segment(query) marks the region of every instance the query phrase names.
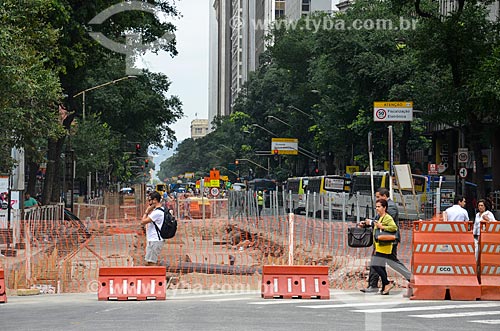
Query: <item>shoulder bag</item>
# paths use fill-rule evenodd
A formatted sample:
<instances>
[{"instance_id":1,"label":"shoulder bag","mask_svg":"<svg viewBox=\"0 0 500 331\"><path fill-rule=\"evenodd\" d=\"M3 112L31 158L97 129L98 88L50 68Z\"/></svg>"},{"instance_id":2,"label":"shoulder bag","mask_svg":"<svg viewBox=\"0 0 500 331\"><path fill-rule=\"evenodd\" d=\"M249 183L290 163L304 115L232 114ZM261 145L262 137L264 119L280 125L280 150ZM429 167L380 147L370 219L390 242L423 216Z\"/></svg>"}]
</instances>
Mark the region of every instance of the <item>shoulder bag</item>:
<instances>
[{"instance_id":1,"label":"shoulder bag","mask_svg":"<svg viewBox=\"0 0 500 331\"><path fill-rule=\"evenodd\" d=\"M397 232L390 232L381 230L377 228L374 233L375 241L380 242L393 242L397 240Z\"/></svg>"},{"instance_id":2,"label":"shoulder bag","mask_svg":"<svg viewBox=\"0 0 500 331\"><path fill-rule=\"evenodd\" d=\"M373 238L372 229L371 227L367 228L351 227L349 228L348 229L348 246L351 247L368 247L372 246L373 242Z\"/></svg>"}]
</instances>

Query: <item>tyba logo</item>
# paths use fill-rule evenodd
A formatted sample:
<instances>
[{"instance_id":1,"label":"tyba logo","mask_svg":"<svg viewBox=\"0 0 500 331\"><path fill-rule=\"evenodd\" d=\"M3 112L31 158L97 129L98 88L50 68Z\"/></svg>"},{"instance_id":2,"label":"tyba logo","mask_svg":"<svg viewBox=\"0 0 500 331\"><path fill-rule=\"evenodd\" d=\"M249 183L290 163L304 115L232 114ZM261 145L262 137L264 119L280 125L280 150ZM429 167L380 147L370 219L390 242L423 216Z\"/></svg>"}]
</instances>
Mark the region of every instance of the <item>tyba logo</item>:
<instances>
[{"instance_id":1,"label":"tyba logo","mask_svg":"<svg viewBox=\"0 0 500 331\"><path fill-rule=\"evenodd\" d=\"M137 75L142 73L142 71L134 67L134 55L149 49L155 49L162 45L167 45L175 39L175 34L169 31L167 31L159 38L151 43L143 44L141 35L136 33L127 33L125 39L125 44L119 43L108 38L100 32L89 32L90 36L103 46L115 52L127 55L126 56L126 75ZM88 24L102 24L105 20L114 15L126 11L130 11L134 10L146 12L154 15L158 18L157 14L161 13L161 8L145 2L135 1L129 1L116 4L107 8L94 17Z\"/></svg>"}]
</instances>

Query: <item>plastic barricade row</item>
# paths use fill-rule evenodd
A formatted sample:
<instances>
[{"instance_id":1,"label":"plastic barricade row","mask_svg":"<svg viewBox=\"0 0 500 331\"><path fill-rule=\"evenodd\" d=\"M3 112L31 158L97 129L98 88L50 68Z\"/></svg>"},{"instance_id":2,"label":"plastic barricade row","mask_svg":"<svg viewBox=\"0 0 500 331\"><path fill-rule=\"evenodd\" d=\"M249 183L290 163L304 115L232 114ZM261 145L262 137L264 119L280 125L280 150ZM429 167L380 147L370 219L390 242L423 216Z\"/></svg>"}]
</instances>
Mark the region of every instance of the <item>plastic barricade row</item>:
<instances>
[{"instance_id":1,"label":"plastic barricade row","mask_svg":"<svg viewBox=\"0 0 500 331\"><path fill-rule=\"evenodd\" d=\"M480 239L480 261L479 265L481 289L481 300L500 300L500 222L482 222L481 228L482 227Z\"/></svg>"},{"instance_id":2,"label":"plastic barricade row","mask_svg":"<svg viewBox=\"0 0 500 331\"><path fill-rule=\"evenodd\" d=\"M446 299L457 300L478 300L481 296L481 288L478 281L474 248L474 241L470 224L466 222L438 222L424 221L414 222L413 239L412 271L413 271L411 286L414 290L411 299L432 300L442 300Z\"/></svg>"},{"instance_id":3,"label":"plastic barricade row","mask_svg":"<svg viewBox=\"0 0 500 331\"><path fill-rule=\"evenodd\" d=\"M328 277L328 266L274 266L265 265L263 268L261 293L261 297L265 299L276 298L290 299L294 298L303 299L329 299L330 295Z\"/></svg>"},{"instance_id":4,"label":"plastic barricade row","mask_svg":"<svg viewBox=\"0 0 500 331\"><path fill-rule=\"evenodd\" d=\"M166 300L166 268L153 266L137 266L135 267L103 267L99 268L99 275L98 279L99 283L98 300Z\"/></svg>"},{"instance_id":5,"label":"plastic barricade row","mask_svg":"<svg viewBox=\"0 0 500 331\"><path fill-rule=\"evenodd\" d=\"M4 275L4 270L0 268L0 303L6 303L7 301L6 291Z\"/></svg>"}]
</instances>

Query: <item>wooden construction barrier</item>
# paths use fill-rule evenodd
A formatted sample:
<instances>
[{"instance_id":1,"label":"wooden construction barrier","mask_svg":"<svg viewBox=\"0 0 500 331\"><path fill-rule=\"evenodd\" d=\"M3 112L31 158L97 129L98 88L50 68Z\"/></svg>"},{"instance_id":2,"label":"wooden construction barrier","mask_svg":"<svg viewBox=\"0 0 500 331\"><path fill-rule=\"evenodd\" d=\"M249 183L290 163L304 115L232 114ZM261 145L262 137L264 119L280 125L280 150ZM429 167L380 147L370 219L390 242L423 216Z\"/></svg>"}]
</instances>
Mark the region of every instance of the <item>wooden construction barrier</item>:
<instances>
[{"instance_id":1,"label":"wooden construction barrier","mask_svg":"<svg viewBox=\"0 0 500 331\"><path fill-rule=\"evenodd\" d=\"M442 300L446 299L457 300L478 300L481 296L481 288L478 281L476 270L476 262L474 248L474 242L470 223L464 222L416 221L413 231L412 281L413 293L411 299L434 300Z\"/></svg>"},{"instance_id":2,"label":"wooden construction barrier","mask_svg":"<svg viewBox=\"0 0 500 331\"><path fill-rule=\"evenodd\" d=\"M277 298L290 299L294 298L303 299L330 299L328 276L328 266L285 266L265 265L263 268L261 294L262 298L268 299L271 298Z\"/></svg>"},{"instance_id":3,"label":"wooden construction barrier","mask_svg":"<svg viewBox=\"0 0 500 331\"><path fill-rule=\"evenodd\" d=\"M0 268L0 303L6 303L7 301L6 290L4 276L4 270Z\"/></svg>"},{"instance_id":4,"label":"wooden construction barrier","mask_svg":"<svg viewBox=\"0 0 500 331\"><path fill-rule=\"evenodd\" d=\"M137 266L135 267L103 267L99 268L99 280L98 300L166 300L166 268L153 266Z\"/></svg>"},{"instance_id":5,"label":"wooden construction barrier","mask_svg":"<svg viewBox=\"0 0 500 331\"><path fill-rule=\"evenodd\" d=\"M482 222L481 228L482 227L480 239L480 256L479 263L481 290L481 300L500 300L500 222Z\"/></svg>"}]
</instances>

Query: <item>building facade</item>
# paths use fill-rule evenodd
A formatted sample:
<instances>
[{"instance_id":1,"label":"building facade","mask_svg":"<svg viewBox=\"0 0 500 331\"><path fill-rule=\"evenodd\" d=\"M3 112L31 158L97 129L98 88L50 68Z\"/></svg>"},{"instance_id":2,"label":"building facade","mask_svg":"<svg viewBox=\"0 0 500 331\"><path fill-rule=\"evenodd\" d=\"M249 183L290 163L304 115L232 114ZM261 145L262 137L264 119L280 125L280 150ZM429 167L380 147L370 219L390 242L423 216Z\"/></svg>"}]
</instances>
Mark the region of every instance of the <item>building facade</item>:
<instances>
[{"instance_id":1,"label":"building facade","mask_svg":"<svg viewBox=\"0 0 500 331\"><path fill-rule=\"evenodd\" d=\"M228 116L232 111L232 106L244 84L248 79L250 73L259 67L259 58L265 49L265 37L270 25L277 19L282 18L293 20L316 11L332 11L333 5L339 0L214 0L210 15L210 27L209 114L210 124L216 116Z\"/></svg>"},{"instance_id":2,"label":"building facade","mask_svg":"<svg viewBox=\"0 0 500 331\"><path fill-rule=\"evenodd\" d=\"M192 121L191 122L191 138L193 139L197 139L203 137L207 135L209 131L209 123L208 119L196 119Z\"/></svg>"}]
</instances>

